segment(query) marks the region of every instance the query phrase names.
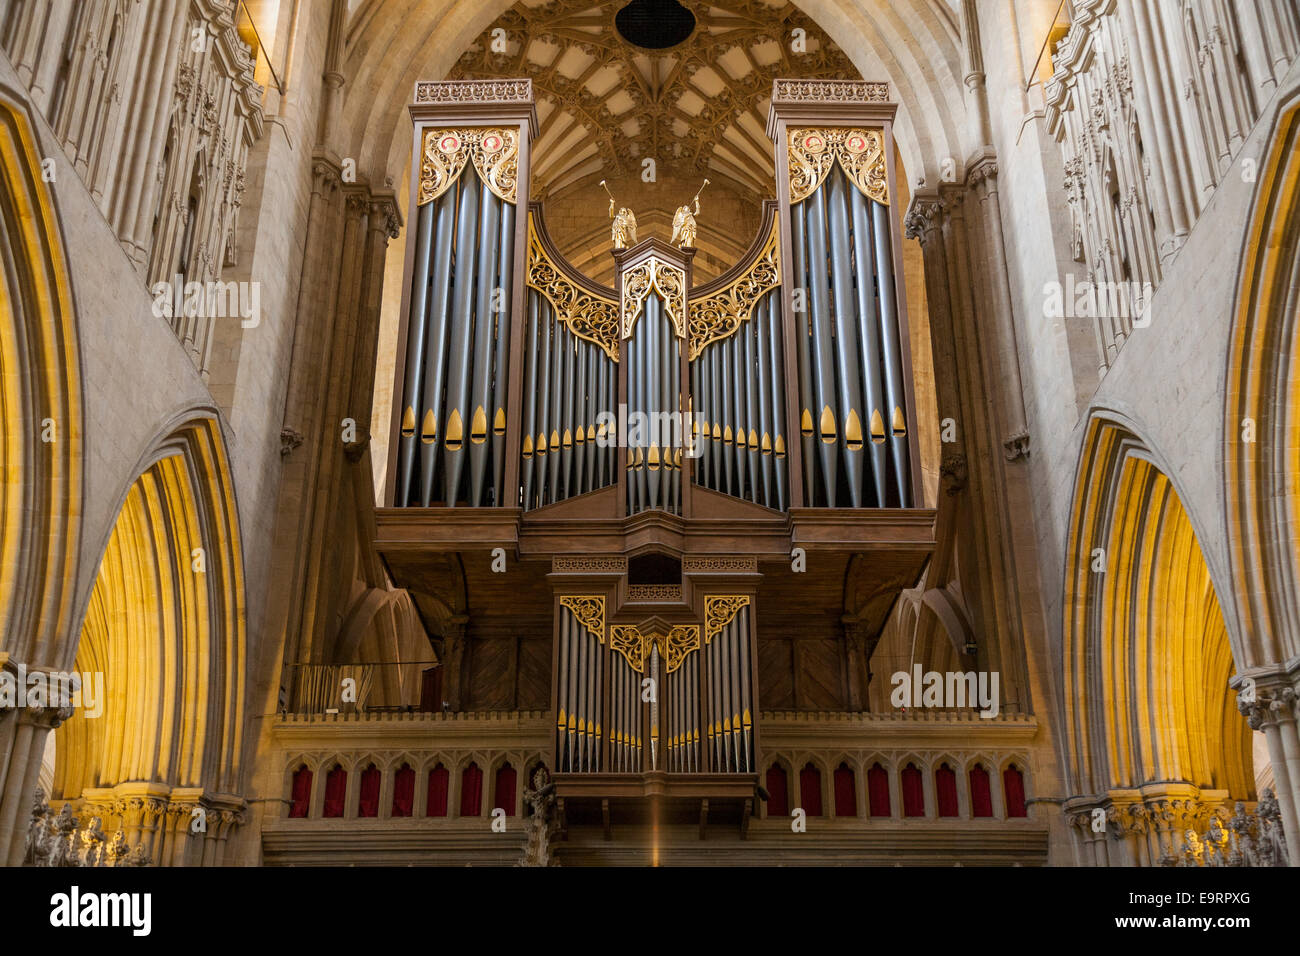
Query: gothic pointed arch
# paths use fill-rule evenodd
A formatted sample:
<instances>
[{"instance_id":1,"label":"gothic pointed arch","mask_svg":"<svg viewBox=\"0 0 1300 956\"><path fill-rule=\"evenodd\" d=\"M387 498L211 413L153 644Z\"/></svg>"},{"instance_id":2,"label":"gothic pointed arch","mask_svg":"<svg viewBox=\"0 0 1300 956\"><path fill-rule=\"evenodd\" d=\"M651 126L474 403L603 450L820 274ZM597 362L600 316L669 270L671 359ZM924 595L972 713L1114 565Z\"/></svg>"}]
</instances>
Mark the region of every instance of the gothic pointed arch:
<instances>
[{"instance_id":1,"label":"gothic pointed arch","mask_svg":"<svg viewBox=\"0 0 1300 956\"><path fill-rule=\"evenodd\" d=\"M1254 792L1249 725L1237 714L1235 693L1228 685L1234 673L1234 653L1214 577L1202 553L1192 521L1175 486L1151 449L1120 416L1099 412L1090 419L1081 456L1068 538L1064 586L1064 670L1065 746L1075 793L1098 795L1121 789L1176 782L1249 800Z\"/></svg>"},{"instance_id":2,"label":"gothic pointed arch","mask_svg":"<svg viewBox=\"0 0 1300 956\"><path fill-rule=\"evenodd\" d=\"M1264 667L1300 656L1300 497L1295 478L1300 472L1300 113L1300 97L1294 97L1279 111L1265 160L1259 166L1259 181L1243 252L1226 371L1226 402L1224 428L1226 520L1234 591L1239 595L1237 614L1243 654L1242 669Z\"/></svg>"},{"instance_id":3,"label":"gothic pointed arch","mask_svg":"<svg viewBox=\"0 0 1300 956\"><path fill-rule=\"evenodd\" d=\"M75 310L60 225L32 123L18 101L0 87L0 255L4 255L0 293L0 525L0 650L12 659L54 661L52 644L72 628L74 579L81 530L82 460L82 403Z\"/></svg>"},{"instance_id":4,"label":"gothic pointed arch","mask_svg":"<svg viewBox=\"0 0 1300 956\"><path fill-rule=\"evenodd\" d=\"M241 545L232 478L218 420L202 413L169 431L151 447L125 495L103 553L76 645L74 670L103 675L104 695L99 716L79 711L59 729L54 794L66 798L106 799L103 790L145 784L161 789L161 800L177 788L195 789L225 805L241 803L246 683L245 591Z\"/></svg>"}]
</instances>

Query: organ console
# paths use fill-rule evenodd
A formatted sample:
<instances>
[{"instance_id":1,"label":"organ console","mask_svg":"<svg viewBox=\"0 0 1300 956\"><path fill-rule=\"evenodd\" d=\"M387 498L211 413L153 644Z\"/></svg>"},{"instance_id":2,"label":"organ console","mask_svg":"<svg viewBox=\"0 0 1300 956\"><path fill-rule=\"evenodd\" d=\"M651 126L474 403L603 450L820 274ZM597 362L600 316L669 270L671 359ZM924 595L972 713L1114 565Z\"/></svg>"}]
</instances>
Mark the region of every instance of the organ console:
<instances>
[{"instance_id":1,"label":"organ console","mask_svg":"<svg viewBox=\"0 0 1300 956\"><path fill-rule=\"evenodd\" d=\"M529 204L529 144L536 130L529 80L417 83L412 195L392 442L379 544L399 584L418 592L431 586L417 559L421 552L473 553L504 546L520 562L550 562L545 593L521 588L509 596L519 610L550 614L553 766L561 801L663 799L753 800L761 731L757 650L765 563L788 563L792 546L855 553L890 552L897 581L914 583L933 544L932 512L922 509L894 178L893 107L882 84L777 80L768 132L774 141L776 197L765 203L761 228L741 262L711 282L694 284L691 245L637 237L631 210L614 214L615 287L602 286L570 266L548 232L543 204ZM665 558L673 570L645 577L636 570L646 556Z\"/></svg>"}]
</instances>

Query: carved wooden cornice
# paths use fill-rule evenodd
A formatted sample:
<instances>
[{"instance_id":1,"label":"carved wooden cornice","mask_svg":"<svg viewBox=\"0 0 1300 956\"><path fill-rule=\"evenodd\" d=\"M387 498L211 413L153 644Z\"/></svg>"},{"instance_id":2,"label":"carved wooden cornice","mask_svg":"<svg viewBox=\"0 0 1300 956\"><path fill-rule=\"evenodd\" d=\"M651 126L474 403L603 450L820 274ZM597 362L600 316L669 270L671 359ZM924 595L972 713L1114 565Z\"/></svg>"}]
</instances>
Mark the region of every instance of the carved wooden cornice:
<instances>
[{"instance_id":1,"label":"carved wooden cornice","mask_svg":"<svg viewBox=\"0 0 1300 956\"><path fill-rule=\"evenodd\" d=\"M556 320L564 323L575 336L599 346L612 361L618 362L620 354L620 331L619 306L612 296L594 289L600 288L572 269L546 241L545 231L538 210L530 209L528 255L526 284L546 297L554 312Z\"/></svg>"},{"instance_id":2,"label":"carved wooden cornice","mask_svg":"<svg viewBox=\"0 0 1300 956\"><path fill-rule=\"evenodd\" d=\"M690 305L689 338L689 359L695 361L709 344L726 339L735 333L744 321L750 319L755 306L768 291L780 285L780 271L777 222L765 217L766 239L754 248L740 267L741 271L722 288L692 300Z\"/></svg>"}]
</instances>

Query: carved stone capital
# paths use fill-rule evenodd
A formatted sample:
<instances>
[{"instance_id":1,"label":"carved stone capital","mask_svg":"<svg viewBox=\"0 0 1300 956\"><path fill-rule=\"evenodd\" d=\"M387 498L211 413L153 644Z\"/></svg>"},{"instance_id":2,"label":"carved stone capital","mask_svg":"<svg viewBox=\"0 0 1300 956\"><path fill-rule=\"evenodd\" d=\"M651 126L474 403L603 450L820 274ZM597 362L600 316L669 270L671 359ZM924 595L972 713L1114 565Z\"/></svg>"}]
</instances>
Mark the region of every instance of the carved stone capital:
<instances>
[{"instance_id":1,"label":"carved stone capital","mask_svg":"<svg viewBox=\"0 0 1300 956\"><path fill-rule=\"evenodd\" d=\"M1030 452L1030 437L1028 432L1023 431L1006 438L1003 443L1006 461L1013 462L1028 457Z\"/></svg>"},{"instance_id":2,"label":"carved stone capital","mask_svg":"<svg viewBox=\"0 0 1300 956\"><path fill-rule=\"evenodd\" d=\"M904 219L904 230L906 238L919 239L923 244L927 244L940 227L941 221L942 206L939 200L934 198L922 198L918 196L913 198L911 206Z\"/></svg>"},{"instance_id":3,"label":"carved stone capital","mask_svg":"<svg viewBox=\"0 0 1300 956\"><path fill-rule=\"evenodd\" d=\"M954 496L962 491L966 486L968 476L967 461L965 454L951 453L944 456L941 462L940 471L941 482L949 496Z\"/></svg>"},{"instance_id":4,"label":"carved stone capital","mask_svg":"<svg viewBox=\"0 0 1300 956\"><path fill-rule=\"evenodd\" d=\"M304 437L301 433L289 427L286 427L281 430L280 436L281 446L281 457L286 457L294 450L302 444Z\"/></svg>"}]
</instances>

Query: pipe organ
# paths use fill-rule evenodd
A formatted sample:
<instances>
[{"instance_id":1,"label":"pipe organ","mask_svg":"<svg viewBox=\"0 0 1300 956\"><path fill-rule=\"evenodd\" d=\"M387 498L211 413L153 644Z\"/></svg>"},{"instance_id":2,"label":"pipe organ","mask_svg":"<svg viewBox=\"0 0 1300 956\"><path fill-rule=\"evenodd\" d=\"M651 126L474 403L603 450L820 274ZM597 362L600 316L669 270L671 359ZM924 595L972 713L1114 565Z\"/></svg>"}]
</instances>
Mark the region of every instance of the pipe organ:
<instances>
[{"instance_id":1,"label":"pipe organ","mask_svg":"<svg viewBox=\"0 0 1300 956\"><path fill-rule=\"evenodd\" d=\"M636 799L674 794L741 803L753 797L760 751L759 646L762 580L789 571L793 546L882 555L877 604L887 614L892 592L915 583L933 546L933 513L917 508L920 488L893 168L892 105L882 84L777 80L768 132L775 142L777 197L765 203L761 229L740 263L708 283L693 283L693 249L635 235L635 215L621 208L611 246L616 278L613 289L584 276L568 262L548 232L543 204L528 202L530 144L537 127L528 80L417 83L411 209L393 427L379 546L398 585L417 593L436 588L421 553L456 553L466 576L467 612L452 626L428 621L429 633L450 641L447 661L461 661L455 642L476 631L475 603L498 618L516 609L528 627L549 625L554 768L561 799ZM829 571L809 594L842 587L842 571ZM485 553L503 551L507 566L486 571ZM884 624L854 619L855 635ZM519 579L509 573L522 562L534 569Z\"/></svg>"},{"instance_id":2,"label":"pipe organ","mask_svg":"<svg viewBox=\"0 0 1300 956\"><path fill-rule=\"evenodd\" d=\"M804 490L808 504L825 507L910 507L913 500L900 326L882 129L792 128L787 131L791 282L800 300L793 325L797 359Z\"/></svg>"},{"instance_id":3,"label":"pipe organ","mask_svg":"<svg viewBox=\"0 0 1300 956\"><path fill-rule=\"evenodd\" d=\"M639 623L606 623L607 596L588 594L559 597L555 676L557 769L563 773L755 773L755 693L749 595L706 595L703 622L678 623L653 618Z\"/></svg>"}]
</instances>

